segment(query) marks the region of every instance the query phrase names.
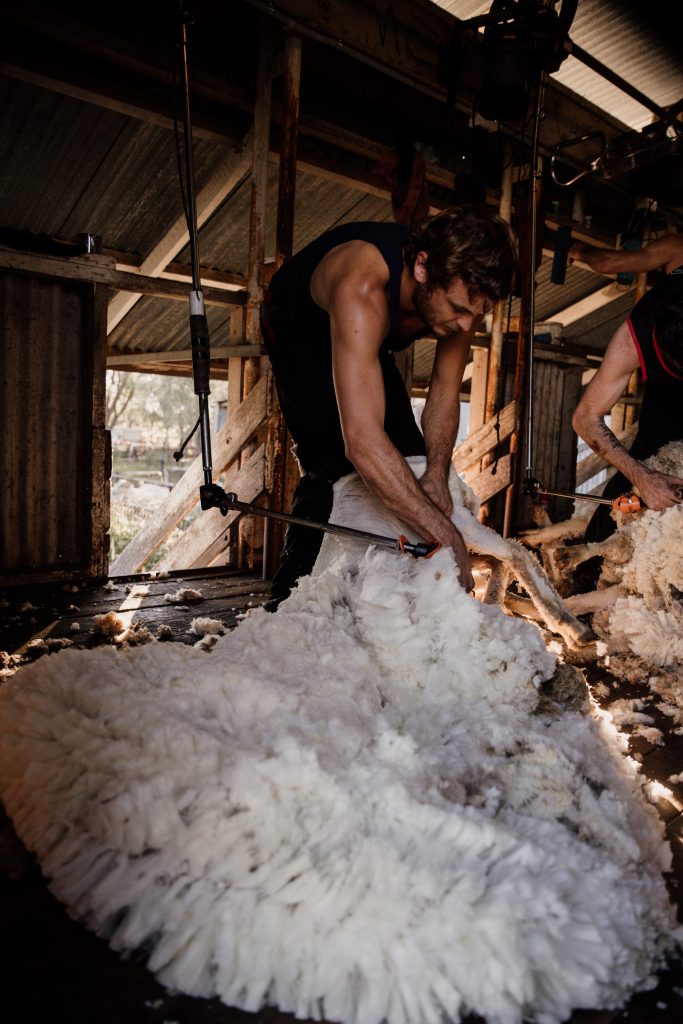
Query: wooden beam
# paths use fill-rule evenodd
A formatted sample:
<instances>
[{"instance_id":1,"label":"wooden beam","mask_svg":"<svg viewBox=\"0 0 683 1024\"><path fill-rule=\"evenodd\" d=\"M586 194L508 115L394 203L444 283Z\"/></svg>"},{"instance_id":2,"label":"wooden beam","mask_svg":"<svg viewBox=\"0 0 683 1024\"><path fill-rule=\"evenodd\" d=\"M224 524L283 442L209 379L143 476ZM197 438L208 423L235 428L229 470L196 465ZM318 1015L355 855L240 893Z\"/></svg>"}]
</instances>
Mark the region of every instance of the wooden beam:
<instances>
[{"instance_id":1,"label":"wooden beam","mask_svg":"<svg viewBox=\"0 0 683 1024\"><path fill-rule=\"evenodd\" d=\"M497 445L507 439L511 434L514 428L516 412L514 400L507 405L492 419L486 422L455 449L452 460L456 470L460 474L465 473L478 463L484 455L494 450Z\"/></svg>"},{"instance_id":2,"label":"wooden beam","mask_svg":"<svg viewBox=\"0 0 683 1024\"><path fill-rule=\"evenodd\" d=\"M296 188L297 154L300 102L302 37L287 31L285 41L285 75L282 117L282 128L281 153L279 165L278 199L276 229L276 247L275 262L278 269L292 254L294 226L294 212Z\"/></svg>"},{"instance_id":3,"label":"wooden beam","mask_svg":"<svg viewBox=\"0 0 683 1024\"><path fill-rule=\"evenodd\" d=\"M199 229L204 224L245 178L251 165L250 132L240 148L229 157L197 195L197 224ZM189 233L184 213L175 221L140 265L139 273L156 278L189 241ZM109 335L139 300L141 294L133 292L115 295L109 304L108 329Z\"/></svg>"},{"instance_id":4,"label":"wooden beam","mask_svg":"<svg viewBox=\"0 0 683 1024\"><path fill-rule=\"evenodd\" d=\"M166 500L116 559L109 570L112 575L124 575L136 572L151 556L199 500L199 487L204 482L203 459L199 454L172 490ZM213 444L214 474L219 476L236 457L264 420L266 409L267 382L265 377L259 381L234 414L224 425L218 433Z\"/></svg>"},{"instance_id":5,"label":"wooden beam","mask_svg":"<svg viewBox=\"0 0 683 1024\"><path fill-rule=\"evenodd\" d=\"M302 43L300 35L286 30L285 40L284 80L281 119L281 152L279 165L276 230L275 270L292 256L293 248L301 85ZM292 452L287 429L278 398L275 377L272 371L269 376L270 385L269 406L273 411L268 420L266 451L265 455L267 502L271 511L289 508L298 473L291 473ZM266 518L264 525L263 578L271 578L279 561L284 535L284 524Z\"/></svg>"},{"instance_id":6,"label":"wooden beam","mask_svg":"<svg viewBox=\"0 0 683 1024\"><path fill-rule=\"evenodd\" d=\"M257 344L261 343L260 313L263 297L266 213L270 143L272 87L273 22L261 13L258 24L258 58L256 72L256 89L252 138L251 184L249 223L248 272L248 298L245 310L245 335L248 343ZM253 517L239 522L237 567L253 570L261 559L264 534L264 523L257 523ZM262 367L260 358L243 359L241 370L243 395L247 396L256 383L262 376ZM251 440L240 454L240 466L252 455L256 442ZM270 394L265 404L270 408Z\"/></svg>"},{"instance_id":7,"label":"wooden beam","mask_svg":"<svg viewBox=\"0 0 683 1024\"><path fill-rule=\"evenodd\" d=\"M478 474L468 477L466 481L482 504L488 501L502 490L509 486L511 478L511 456L507 454L496 460Z\"/></svg>"},{"instance_id":8,"label":"wooden beam","mask_svg":"<svg viewBox=\"0 0 683 1024\"><path fill-rule=\"evenodd\" d=\"M119 371L161 376L172 376L178 378L193 378L192 362L176 363L165 363L161 362L149 363L142 361L125 363L115 368ZM211 367L211 382L228 381L228 369L219 365Z\"/></svg>"},{"instance_id":9,"label":"wooden beam","mask_svg":"<svg viewBox=\"0 0 683 1024\"><path fill-rule=\"evenodd\" d=\"M152 352L111 350L107 355L107 368L112 369L138 361L148 364L158 363L191 362L192 358L192 349L164 351L156 351ZM235 358L241 358L265 355L266 351L264 345L235 345L211 349L211 360Z\"/></svg>"},{"instance_id":10,"label":"wooden beam","mask_svg":"<svg viewBox=\"0 0 683 1024\"><path fill-rule=\"evenodd\" d=\"M106 285L110 288L119 290L132 289L145 294L182 301L188 301L188 290L186 286L176 281L153 278L117 271L113 258L96 254L68 258L42 254L28 253L0 246L0 269ZM245 305L246 293L208 288L204 292L206 304L228 308L237 305Z\"/></svg>"},{"instance_id":11,"label":"wooden beam","mask_svg":"<svg viewBox=\"0 0 683 1024\"><path fill-rule=\"evenodd\" d=\"M84 363L90 368L92 384L90 398L90 427L92 442L89 458L89 470L84 485L89 492L86 502L90 507L86 517L86 524L90 532L90 554L88 570L89 575L94 578L106 575L109 561L110 487L112 466L111 433L106 428L106 367L105 363L107 290L104 285L95 285L92 289L92 305L88 312L92 322L88 325L89 335L84 353Z\"/></svg>"},{"instance_id":12,"label":"wooden beam","mask_svg":"<svg viewBox=\"0 0 683 1024\"><path fill-rule=\"evenodd\" d=\"M200 278L204 287L210 287L227 291L243 291L246 287L246 275L237 273L217 271L210 268L200 267ZM122 272L133 274L140 274L141 260L133 255L104 247L101 251L103 255L112 256L116 262L116 269ZM159 279L178 281L185 283L192 283L192 270L191 265L173 261L159 275Z\"/></svg>"},{"instance_id":13,"label":"wooden beam","mask_svg":"<svg viewBox=\"0 0 683 1024\"><path fill-rule=\"evenodd\" d=\"M229 545L229 528L242 514L234 510L224 517L216 508L204 511L182 535L178 542L159 562L157 568L161 570L182 569L207 566L223 550ZM265 467L264 456L264 445L260 445L243 467L239 468L233 463L222 482L225 490L237 493L240 500L250 503L254 502L264 490Z\"/></svg>"},{"instance_id":14,"label":"wooden beam","mask_svg":"<svg viewBox=\"0 0 683 1024\"><path fill-rule=\"evenodd\" d=\"M626 289L614 281L599 289L563 310L553 315L552 320L560 323L565 327L593 313L614 301L623 297L631 288Z\"/></svg>"}]
</instances>

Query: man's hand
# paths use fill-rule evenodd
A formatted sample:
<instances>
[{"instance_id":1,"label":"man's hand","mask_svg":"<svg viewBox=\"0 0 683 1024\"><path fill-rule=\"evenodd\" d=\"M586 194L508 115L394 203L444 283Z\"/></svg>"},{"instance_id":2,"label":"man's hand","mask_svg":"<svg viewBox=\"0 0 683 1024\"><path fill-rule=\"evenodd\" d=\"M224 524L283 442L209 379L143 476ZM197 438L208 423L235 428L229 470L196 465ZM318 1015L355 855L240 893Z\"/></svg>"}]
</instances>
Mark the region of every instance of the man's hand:
<instances>
[{"instance_id":1,"label":"man's hand","mask_svg":"<svg viewBox=\"0 0 683 1024\"><path fill-rule=\"evenodd\" d=\"M459 581L467 593L474 593L474 581L471 570L470 557L464 542L462 536L455 526L452 523L452 530L451 537L447 543L453 551L456 563L459 569Z\"/></svg>"},{"instance_id":2,"label":"man's hand","mask_svg":"<svg viewBox=\"0 0 683 1024\"><path fill-rule=\"evenodd\" d=\"M453 509L453 502L448 483L447 477L442 473L431 472L429 467L418 481L427 496L445 515L450 517Z\"/></svg>"},{"instance_id":3,"label":"man's hand","mask_svg":"<svg viewBox=\"0 0 683 1024\"><path fill-rule=\"evenodd\" d=\"M642 471L635 476L633 481L643 501L648 508L657 511L662 511L674 505L683 503L683 479L643 467Z\"/></svg>"},{"instance_id":4,"label":"man's hand","mask_svg":"<svg viewBox=\"0 0 683 1024\"><path fill-rule=\"evenodd\" d=\"M568 261L571 265L575 260L581 261L585 260L587 247L584 243L575 241L570 247L567 254Z\"/></svg>"},{"instance_id":5,"label":"man's hand","mask_svg":"<svg viewBox=\"0 0 683 1024\"><path fill-rule=\"evenodd\" d=\"M445 516L450 517L453 510L453 502L446 475L437 471L432 471L428 468L419 480L420 485L427 496ZM459 579L465 590L469 593L474 592L474 581L471 571L470 557L461 535L455 526L451 523L447 544L453 551L456 562L459 569Z\"/></svg>"}]
</instances>

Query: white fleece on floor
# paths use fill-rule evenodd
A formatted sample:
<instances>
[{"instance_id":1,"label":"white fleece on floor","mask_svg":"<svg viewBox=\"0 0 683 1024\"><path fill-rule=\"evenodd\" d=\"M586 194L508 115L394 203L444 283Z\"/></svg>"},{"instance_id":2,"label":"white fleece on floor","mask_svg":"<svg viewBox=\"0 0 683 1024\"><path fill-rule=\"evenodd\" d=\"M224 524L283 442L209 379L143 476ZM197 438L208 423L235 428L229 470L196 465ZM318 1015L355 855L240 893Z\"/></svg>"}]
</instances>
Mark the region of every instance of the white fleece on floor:
<instances>
[{"instance_id":1,"label":"white fleece on floor","mask_svg":"<svg viewBox=\"0 0 683 1024\"><path fill-rule=\"evenodd\" d=\"M371 548L358 556L343 554L301 585L275 616L256 609L209 654L177 644L62 652L19 672L0 689L0 794L23 842L36 853L55 893L74 915L121 950L147 949L150 967L168 986L253 1011L267 1003L303 1017L357 1024L440 1024L475 1010L491 1024L556 1024L578 1007L615 1007L651 979L674 943L675 918L661 877L671 858L657 814L643 797L639 775L606 716L537 712L539 687L556 665L535 626L473 601L460 588L449 551L424 561Z\"/></svg>"}]
</instances>

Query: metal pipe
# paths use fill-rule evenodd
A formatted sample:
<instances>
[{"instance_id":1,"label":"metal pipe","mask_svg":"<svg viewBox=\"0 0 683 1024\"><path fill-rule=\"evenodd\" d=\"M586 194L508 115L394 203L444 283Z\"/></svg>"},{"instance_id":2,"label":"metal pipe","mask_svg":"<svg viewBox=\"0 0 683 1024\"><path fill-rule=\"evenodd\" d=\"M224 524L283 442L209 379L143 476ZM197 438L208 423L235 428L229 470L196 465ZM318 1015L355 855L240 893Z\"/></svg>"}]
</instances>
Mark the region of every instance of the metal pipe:
<instances>
[{"instance_id":1,"label":"metal pipe","mask_svg":"<svg viewBox=\"0 0 683 1024\"><path fill-rule=\"evenodd\" d=\"M189 242L190 240L193 291L200 291L201 286L199 266L196 195L193 153L188 68L187 45L187 21L183 14L181 4L181 72L183 99L184 127L184 147L186 171L186 184Z\"/></svg>"},{"instance_id":2,"label":"metal pipe","mask_svg":"<svg viewBox=\"0 0 683 1024\"><path fill-rule=\"evenodd\" d=\"M194 386L199 402L199 421L204 479L204 487L210 489L212 485L212 459L208 397L210 393L210 340L203 295L201 288L196 197L188 69L187 24L187 14L180 0L180 55L183 102L183 125L184 137L186 214L191 253L192 287L189 297L191 342Z\"/></svg>"}]
</instances>

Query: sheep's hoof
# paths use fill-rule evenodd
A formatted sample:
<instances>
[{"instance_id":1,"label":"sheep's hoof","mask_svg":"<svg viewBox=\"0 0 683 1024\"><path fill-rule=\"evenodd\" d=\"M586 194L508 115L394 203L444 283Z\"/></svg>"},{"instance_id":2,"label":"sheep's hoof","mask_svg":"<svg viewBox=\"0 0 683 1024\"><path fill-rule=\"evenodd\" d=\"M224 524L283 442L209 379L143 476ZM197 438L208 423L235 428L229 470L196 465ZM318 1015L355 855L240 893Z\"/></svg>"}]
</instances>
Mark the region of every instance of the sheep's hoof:
<instances>
[{"instance_id":1,"label":"sheep's hoof","mask_svg":"<svg viewBox=\"0 0 683 1024\"><path fill-rule=\"evenodd\" d=\"M573 638L575 643L581 646L585 646L596 641L598 639L597 635L589 625L584 625L578 630L573 630Z\"/></svg>"},{"instance_id":2,"label":"sheep's hoof","mask_svg":"<svg viewBox=\"0 0 683 1024\"><path fill-rule=\"evenodd\" d=\"M572 563L572 551L564 547L557 548L552 552L551 556L555 564L558 569L566 569L570 567Z\"/></svg>"}]
</instances>

